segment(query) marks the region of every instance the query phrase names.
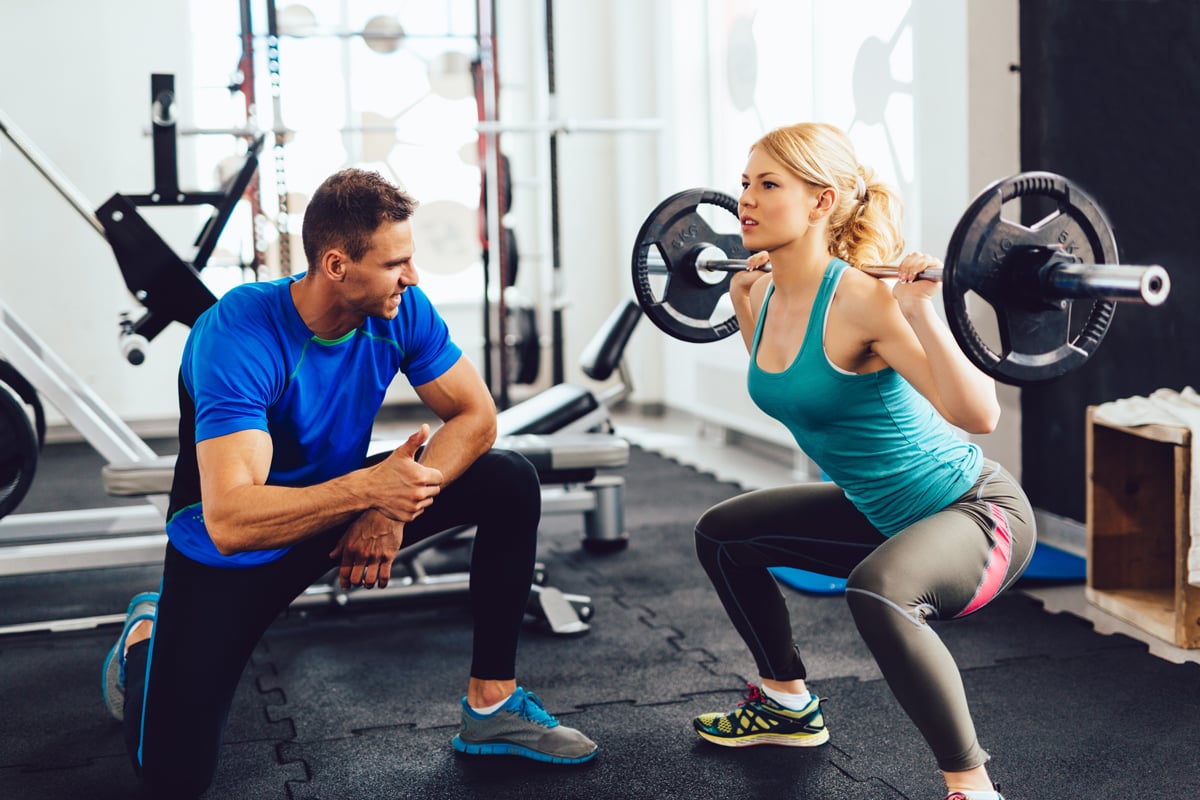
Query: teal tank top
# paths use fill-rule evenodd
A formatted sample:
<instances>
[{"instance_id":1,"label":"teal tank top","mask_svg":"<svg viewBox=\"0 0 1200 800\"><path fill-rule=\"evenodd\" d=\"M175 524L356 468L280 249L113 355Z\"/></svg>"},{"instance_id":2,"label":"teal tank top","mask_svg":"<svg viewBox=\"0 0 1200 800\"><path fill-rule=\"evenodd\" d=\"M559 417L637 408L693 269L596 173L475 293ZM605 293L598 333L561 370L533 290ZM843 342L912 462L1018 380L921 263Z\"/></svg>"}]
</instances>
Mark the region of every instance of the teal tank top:
<instances>
[{"instance_id":1,"label":"teal tank top","mask_svg":"<svg viewBox=\"0 0 1200 800\"><path fill-rule=\"evenodd\" d=\"M838 369L827 358L823 344L827 312L839 281L849 264L835 257L828 266L815 299L801 348L794 361L782 372L766 372L756 366L758 346L774 287L769 287L753 338L748 379L749 396L760 409L786 426L803 452L810 457L879 531L889 537L950 504L968 491L982 471L982 452L978 446L961 438L932 405L891 367L861 376Z\"/></svg>"}]
</instances>

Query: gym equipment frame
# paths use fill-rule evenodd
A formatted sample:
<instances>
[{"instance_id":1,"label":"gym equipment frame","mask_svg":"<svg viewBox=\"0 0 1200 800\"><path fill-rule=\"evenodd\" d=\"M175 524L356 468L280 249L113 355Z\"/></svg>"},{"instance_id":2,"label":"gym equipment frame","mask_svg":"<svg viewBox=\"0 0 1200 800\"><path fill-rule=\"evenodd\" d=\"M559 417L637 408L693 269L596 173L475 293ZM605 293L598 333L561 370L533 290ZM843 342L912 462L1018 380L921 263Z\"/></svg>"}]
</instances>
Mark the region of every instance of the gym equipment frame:
<instances>
[{"instance_id":1,"label":"gym equipment frame","mask_svg":"<svg viewBox=\"0 0 1200 800\"><path fill-rule=\"evenodd\" d=\"M110 494L145 497L140 505L14 515L0 519L0 576L159 563L166 543L164 518L175 456L159 456L7 306L0 302L0 352L109 463L102 471ZM117 193L94 215L83 197L1 111L0 130L92 227L110 241L131 292L148 310L137 323L121 325L122 350L135 365L144 345L174 320L189 325L215 300L199 278L198 266L211 255L218 235L256 170L261 137L249 148L245 165L221 193L203 195L179 193L174 177L174 148L166 159L156 147L156 192L132 198ZM627 540L623 517L623 478L596 475L597 469L622 467L628 460L628 444L611 433L606 407L587 390L564 385L510 409L499 430L508 437L498 443L529 456L543 478L543 513L583 513L585 522L584 547L605 550L622 548ZM191 204L211 202L216 208L197 241L199 259L188 265L138 215L137 204ZM590 598L566 594L538 582L531 588L530 613L545 620L556 634L585 633L592 610ZM387 591L373 590L371 596L424 595L466 591L468 574L428 575L418 562L416 548L402 557L410 576L399 578ZM584 371L602 381L617 367L624 346L640 313L615 315L590 351L597 363ZM0 634L49 629L58 630L121 622L121 613L0 628ZM168 85L154 82L155 117L173 126ZM301 597L304 603L323 596L344 605L349 594L319 582ZM430 544L443 542L465 531L453 530L434 536ZM164 196L163 187L176 189L171 197Z\"/></svg>"}]
</instances>

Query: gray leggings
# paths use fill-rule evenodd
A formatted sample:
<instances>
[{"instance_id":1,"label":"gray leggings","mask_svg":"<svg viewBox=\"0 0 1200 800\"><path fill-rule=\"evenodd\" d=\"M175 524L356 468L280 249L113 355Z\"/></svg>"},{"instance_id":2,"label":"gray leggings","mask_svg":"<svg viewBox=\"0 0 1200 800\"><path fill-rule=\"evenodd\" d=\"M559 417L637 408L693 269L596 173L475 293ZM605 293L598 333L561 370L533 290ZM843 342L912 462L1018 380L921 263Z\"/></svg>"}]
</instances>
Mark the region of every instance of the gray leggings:
<instances>
[{"instance_id":1,"label":"gray leggings","mask_svg":"<svg viewBox=\"0 0 1200 800\"><path fill-rule=\"evenodd\" d=\"M1032 509L1022 489L1002 467L986 460L980 477L971 490L954 503L889 538L877 531L833 483L814 483L750 492L713 506L699 519L694 533L698 555L734 625L752 652L761 677L782 681L808 677L792 633L787 604L768 567L791 567L847 579L846 598L858 629L896 697L929 744L942 770L963 771L983 764L989 758L978 743L959 672L952 656L926 620L961 618L984 606L1018 579L1032 556L1036 537Z\"/></svg>"}]
</instances>

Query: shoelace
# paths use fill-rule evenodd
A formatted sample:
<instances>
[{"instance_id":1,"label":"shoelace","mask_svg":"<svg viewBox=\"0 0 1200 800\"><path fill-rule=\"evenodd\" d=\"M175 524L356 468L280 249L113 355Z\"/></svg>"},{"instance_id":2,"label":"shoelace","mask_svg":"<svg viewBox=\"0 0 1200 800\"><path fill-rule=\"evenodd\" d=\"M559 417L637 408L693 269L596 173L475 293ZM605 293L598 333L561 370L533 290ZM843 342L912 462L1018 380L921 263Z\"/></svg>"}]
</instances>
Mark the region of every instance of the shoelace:
<instances>
[{"instance_id":1,"label":"shoelace","mask_svg":"<svg viewBox=\"0 0 1200 800\"><path fill-rule=\"evenodd\" d=\"M748 682L747 685L750 691L747 697L738 703L738 707L743 707L748 705L757 703L761 704L765 701L765 697L758 686Z\"/></svg>"},{"instance_id":2,"label":"shoelace","mask_svg":"<svg viewBox=\"0 0 1200 800\"><path fill-rule=\"evenodd\" d=\"M559 724L555 718L545 710L544 706L537 695L531 692L522 692L521 703L515 711L524 719L538 725L548 728L553 728Z\"/></svg>"}]
</instances>

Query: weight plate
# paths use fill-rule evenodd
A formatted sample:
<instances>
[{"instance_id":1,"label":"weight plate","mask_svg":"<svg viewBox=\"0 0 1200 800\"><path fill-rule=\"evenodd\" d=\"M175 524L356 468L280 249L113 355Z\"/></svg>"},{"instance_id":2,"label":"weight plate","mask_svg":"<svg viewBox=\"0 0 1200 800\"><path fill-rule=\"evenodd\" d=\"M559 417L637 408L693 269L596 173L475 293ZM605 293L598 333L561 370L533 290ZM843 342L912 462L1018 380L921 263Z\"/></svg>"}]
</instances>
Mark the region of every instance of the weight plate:
<instances>
[{"instance_id":1,"label":"weight plate","mask_svg":"<svg viewBox=\"0 0 1200 800\"><path fill-rule=\"evenodd\" d=\"M411 225L416 240L420 246L417 261L422 271L443 275L456 274L480 262L479 211L460 203L448 200L434 200L420 205L419 209L412 217Z\"/></svg>"},{"instance_id":2,"label":"weight plate","mask_svg":"<svg viewBox=\"0 0 1200 800\"><path fill-rule=\"evenodd\" d=\"M692 189L673 194L654 209L639 230L632 258L632 272L636 299L650 321L667 334L686 342L703 343L726 338L739 330L735 315L714 323L712 316L720 299L728 293L731 274L701 277L695 266L698 253L707 247L716 247L732 259L746 259L750 254L742 247L740 229L731 233L715 231L702 213L702 206L711 206L737 217L738 207L736 198L714 190ZM656 291L652 278L655 274L666 279L661 292ZM655 261L660 255L663 263L659 266Z\"/></svg>"},{"instance_id":3,"label":"weight plate","mask_svg":"<svg viewBox=\"0 0 1200 800\"><path fill-rule=\"evenodd\" d=\"M22 400L27 404L34 417L34 426L39 451L44 444L46 436L46 421L44 409L40 398L32 385L19 371L6 360L0 359L0 383L6 384Z\"/></svg>"},{"instance_id":4,"label":"weight plate","mask_svg":"<svg viewBox=\"0 0 1200 800\"><path fill-rule=\"evenodd\" d=\"M1072 300L1033 299L1035 278L1022 272L1013 254L1030 247L1061 248L1088 264L1115 264L1119 255L1112 229L1099 207L1089 196L1064 177L1048 172L1026 172L995 182L983 190L968 207L953 232L944 265L943 290L947 319L958 345L975 365L997 380L1019 386L1051 380L1085 363L1097 349L1110 323L1116 304L1107 300L1095 301L1082 328L1073 334L1071 327ZM998 352L982 339L968 312L968 296L971 292L990 305L995 313L1001 344ZM1053 211L1030 227L1003 217L1003 205L1017 198L1036 198L1053 206Z\"/></svg>"},{"instance_id":5,"label":"weight plate","mask_svg":"<svg viewBox=\"0 0 1200 800\"><path fill-rule=\"evenodd\" d=\"M12 388L5 384L0 384L0 519L12 512L25 496L33 480L39 449L39 441L23 403L19 400Z\"/></svg>"}]
</instances>

